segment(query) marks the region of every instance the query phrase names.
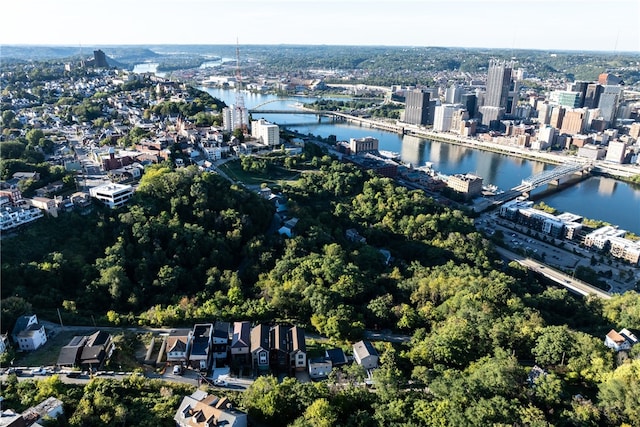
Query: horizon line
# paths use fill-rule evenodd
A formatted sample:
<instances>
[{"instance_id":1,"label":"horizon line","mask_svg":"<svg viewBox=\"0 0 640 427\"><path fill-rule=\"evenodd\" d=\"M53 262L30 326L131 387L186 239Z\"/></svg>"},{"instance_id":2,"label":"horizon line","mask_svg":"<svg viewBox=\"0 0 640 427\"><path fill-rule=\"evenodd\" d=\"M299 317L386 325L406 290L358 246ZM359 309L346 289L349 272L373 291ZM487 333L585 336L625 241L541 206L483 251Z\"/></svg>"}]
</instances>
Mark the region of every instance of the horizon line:
<instances>
[{"instance_id":1,"label":"horizon line","mask_svg":"<svg viewBox=\"0 0 640 427\"><path fill-rule=\"evenodd\" d=\"M303 46L314 47L318 46L329 47L353 47L351 48L366 47L399 48L430 48L453 49L469 49L478 50L483 49L500 50L523 51L575 52L589 52L606 53L614 55L624 53L635 54L640 53L638 50L609 50L587 49L565 48L525 48L503 47L460 46L417 45L396 45L374 44L339 44L317 43L313 44L305 43L247 43L243 46ZM152 46L217 46L232 47L236 44L216 43L102 43L86 44L82 43L77 45L68 43L0 43L0 49L3 47L49 47L86 48L90 46L101 47L129 47Z\"/></svg>"}]
</instances>

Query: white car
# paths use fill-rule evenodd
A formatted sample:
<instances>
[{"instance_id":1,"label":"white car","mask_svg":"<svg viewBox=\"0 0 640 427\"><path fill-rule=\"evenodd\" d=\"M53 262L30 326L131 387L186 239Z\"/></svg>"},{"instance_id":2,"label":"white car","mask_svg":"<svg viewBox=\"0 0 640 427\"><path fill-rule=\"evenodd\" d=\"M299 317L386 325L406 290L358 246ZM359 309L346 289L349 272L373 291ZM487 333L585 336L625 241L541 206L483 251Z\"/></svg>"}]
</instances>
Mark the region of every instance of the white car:
<instances>
[{"instance_id":1,"label":"white car","mask_svg":"<svg viewBox=\"0 0 640 427\"><path fill-rule=\"evenodd\" d=\"M176 375L182 375L183 371L182 370L182 366L180 365L174 365L173 368L173 374Z\"/></svg>"},{"instance_id":2,"label":"white car","mask_svg":"<svg viewBox=\"0 0 640 427\"><path fill-rule=\"evenodd\" d=\"M228 385L227 381L223 380L218 378L214 380L214 385L218 386L219 387L226 387Z\"/></svg>"}]
</instances>

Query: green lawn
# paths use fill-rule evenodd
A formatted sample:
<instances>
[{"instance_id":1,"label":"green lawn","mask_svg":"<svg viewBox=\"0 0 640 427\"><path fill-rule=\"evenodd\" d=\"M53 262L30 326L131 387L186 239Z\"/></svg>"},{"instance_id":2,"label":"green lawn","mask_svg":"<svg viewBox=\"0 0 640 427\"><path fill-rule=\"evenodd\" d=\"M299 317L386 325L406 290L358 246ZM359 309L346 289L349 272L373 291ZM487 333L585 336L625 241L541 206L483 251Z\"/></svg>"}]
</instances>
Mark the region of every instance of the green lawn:
<instances>
[{"instance_id":1,"label":"green lawn","mask_svg":"<svg viewBox=\"0 0 640 427\"><path fill-rule=\"evenodd\" d=\"M14 366L52 366L56 364L61 348L69 343L69 342L76 334L72 332L60 332L51 337L49 337L46 344L35 351L27 352L17 352L15 357Z\"/></svg>"},{"instance_id":2,"label":"green lawn","mask_svg":"<svg viewBox=\"0 0 640 427\"><path fill-rule=\"evenodd\" d=\"M239 160L232 160L220 166L220 169L230 177L236 181L240 181L247 185L259 185L263 183L272 184L278 184L284 181L296 181L300 174L300 171L290 170L279 167L272 167L270 171L264 174L244 171Z\"/></svg>"}]
</instances>

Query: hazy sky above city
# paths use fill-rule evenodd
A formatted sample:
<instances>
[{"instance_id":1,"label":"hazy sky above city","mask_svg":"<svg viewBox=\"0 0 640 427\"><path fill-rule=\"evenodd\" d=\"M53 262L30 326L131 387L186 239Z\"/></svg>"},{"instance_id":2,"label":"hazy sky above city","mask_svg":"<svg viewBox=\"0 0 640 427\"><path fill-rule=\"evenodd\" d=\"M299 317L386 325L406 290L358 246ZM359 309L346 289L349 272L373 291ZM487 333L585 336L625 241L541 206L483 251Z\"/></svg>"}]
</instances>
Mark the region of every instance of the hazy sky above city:
<instances>
[{"instance_id":1,"label":"hazy sky above city","mask_svg":"<svg viewBox=\"0 0 640 427\"><path fill-rule=\"evenodd\" d=\"M237 39L240 44L307 44L477 47L621 51L640 51L640 0L494 0L198 0L10 0L1 2L0 9L3 19L0 28L0 44L35 44L81 46L121 44L235 44Z\"/></svg>"}]
</instances>

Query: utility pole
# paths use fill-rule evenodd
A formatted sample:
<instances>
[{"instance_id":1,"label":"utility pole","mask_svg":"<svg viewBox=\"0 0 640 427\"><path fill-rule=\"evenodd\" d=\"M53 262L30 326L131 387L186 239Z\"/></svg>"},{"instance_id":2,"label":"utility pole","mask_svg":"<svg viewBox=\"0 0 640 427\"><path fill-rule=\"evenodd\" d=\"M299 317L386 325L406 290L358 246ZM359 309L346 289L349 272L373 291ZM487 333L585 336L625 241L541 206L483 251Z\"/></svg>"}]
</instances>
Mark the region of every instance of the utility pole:
<instances>
[{"instance_id":1,"label":"utility pole","mask_svg":"<svg viewBox=\"0 0 640 427\"><path fill-rule=\"evenodd\" d=\"M59 317L60 325L62 327L64 327L62 320L61 315L59 308L57 308L57 312Z\"/></svg>"}]
</instances>

